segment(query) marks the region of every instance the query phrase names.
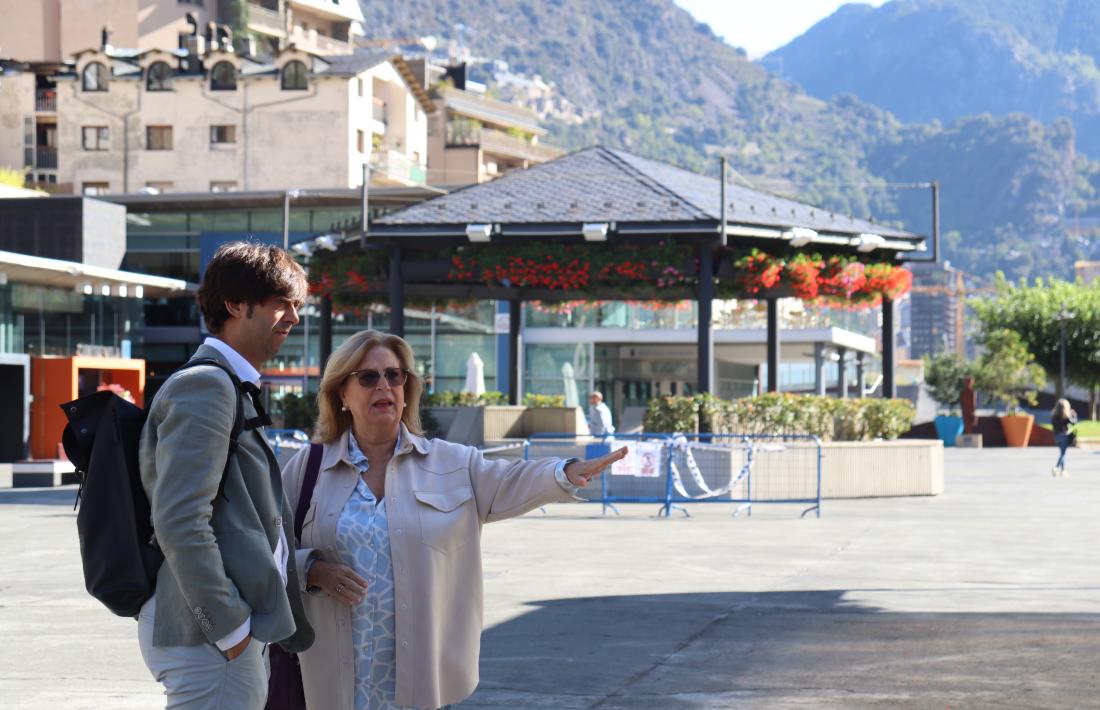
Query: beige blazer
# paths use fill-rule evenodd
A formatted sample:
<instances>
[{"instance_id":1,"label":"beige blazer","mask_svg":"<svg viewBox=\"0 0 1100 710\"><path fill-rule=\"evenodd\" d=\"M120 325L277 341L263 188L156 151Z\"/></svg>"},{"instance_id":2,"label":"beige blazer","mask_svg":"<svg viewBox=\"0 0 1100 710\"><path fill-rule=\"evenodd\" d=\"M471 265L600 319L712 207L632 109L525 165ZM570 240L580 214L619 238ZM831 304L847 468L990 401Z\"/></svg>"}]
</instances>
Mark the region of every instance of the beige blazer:
<instances>
[{"instance_id":1,"label":"beige blazer","mask_svg":"<svg viewBox=\"0 0 1100 710\"><path fill-rule=\"evenodd\" d=\"M477 687L483 613L483 591L480 537L482 524L520 515L546 503L575 500L555 481L556 458L532 461L486 460L477 448L412 435L402 426L402 444L389 463L385 479L385 498L395 582L396 644L396 704L421 708L435 708L464 700ZM353 708L355 664L350 607L323 594L304 596L307 617L316 632L316 643L300 657L307 704L311 709L336 710ZM339 562L335 539L337 518L354 490L358 473L348 461L348 433L326 445L313 498L305 517L296 561L302 566L312 553L325 560ZM283 471L284 487L295 511L308 455L308 447L289 461Z\"/></svg>"}]
</instances>

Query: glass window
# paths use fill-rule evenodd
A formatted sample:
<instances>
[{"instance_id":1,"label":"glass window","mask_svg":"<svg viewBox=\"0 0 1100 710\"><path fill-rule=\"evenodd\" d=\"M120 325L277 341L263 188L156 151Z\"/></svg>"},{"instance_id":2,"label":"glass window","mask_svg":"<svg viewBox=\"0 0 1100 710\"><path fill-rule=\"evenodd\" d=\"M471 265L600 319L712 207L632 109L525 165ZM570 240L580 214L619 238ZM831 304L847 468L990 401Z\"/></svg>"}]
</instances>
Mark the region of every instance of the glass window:
<instances>
[{"instance_id":1,"label":"glass window","mask_svg":"<svg viewBox=\"0 0 1100 710\"><path fill-rule=\"evenodd\" d=\"M82 90L92 92L100 92L107 91L108 72L106 66L100 62L92 62L85 67L82 73Z\"/></svg>"},{"instance_id":2,"label":"glass window","mask_svg":"<svg viewBox=\"0 0 1100 710\"><path fill-rule=\"evenodd\" d=\"M238 188L236 181L210 181L210 192L220 193L225 192L236 192Z\"/></svg>"},{"instance_id":3,"label":"glass window","mask_svg":"<svg viewBox=\"0 0 1100 710\"><path fill-rule=\"evenodd\" d=\"M171 192L173 189L173 182L169 181L146 181L146 188L160 194Z\"/></svg>"},{"instance_id":4,"label":"glass window","mask_svg":"<svg viewBox=\"0 0 1100 710\"><path fill-rule=\"evenodd\" d=\"M107 126L84 126L82 129L82 149L89 151L104 151L109 149L109 131Z\"/></svg>"},{"instance_id":5,"label":"glass window","mask_svg":"<svg viewBox=\"0 0 1100 710\"><path fill-rule=\"evenodd\" d=\"M109 183L105 182L84 182L82 185L82 193L85 195L104 195L109 193Z\"/></svg>"},{"instance_id":6,"label":"glass window","mask_svg":"<svg viewBox=\"0 0 1100 710\"><path fill-rule=\"evenodd\" d=\"M235 91L237 87L237 83L236 70L232 63L225 61L221 61L214 65L210 73L210 89L216 91Z\"/></svg>"},{"instance_id":7,"label":"glass window","mask_svg":"<svg viewBox=\"0 0 1100 710\"><path fill-rule=\"evenodd\" d=\"M167 91L171 89L170 82L172 78L173 74L172 68L165 62L159 61L154 63L147 69L146 80L146 87L147 91Z\"/></svg>"},{"instance_id":8,"label":"glass window","mask_svg":"<svg viewBox=\"0 0 1100 710\"><path fill-rule=\"evenodd\" d=\"M212 145L236 144L236 125L212 125L210 128L210 141Z\"/></svg>"},{"instance_id":9,"label":"glass window","mask_svg":"<svg viewBox=\"0 0 1100 710\"><path fill-rule=\"evenodd\" d=\"M304 63L298 60L294 60L287 63L283 68L281 72L281 88L284 90L306 90L308 86L307 70Z\"/></svg>"},{"instance_id":10,"label":"glass window","mask_svg":"<svg viewBox=\"0 0 1100 710\"><path fill-rule=\"evenodd\" d=\"M146 150L172 150L173 146L173 130L171 126L146 126Z\"/></svg>"}]
</instances>

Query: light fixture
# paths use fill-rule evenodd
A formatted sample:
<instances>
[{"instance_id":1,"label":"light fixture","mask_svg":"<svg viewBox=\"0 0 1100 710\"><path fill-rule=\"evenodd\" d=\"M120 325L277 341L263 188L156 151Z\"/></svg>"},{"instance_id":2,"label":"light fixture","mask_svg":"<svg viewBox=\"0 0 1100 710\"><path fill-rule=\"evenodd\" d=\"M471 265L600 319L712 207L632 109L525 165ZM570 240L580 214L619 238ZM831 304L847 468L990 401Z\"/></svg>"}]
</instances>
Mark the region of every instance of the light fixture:
<instances>
[{"instance_id":1,"label":"light fixture","mask_svg":"<svg viewBox=\"0 0 1100 710\"><path fill-rule=\"evenodd\" d=\"M100 289L102 296L111 296L111 288L109 284L103 284Z\"/></svg>"},{"instance_id":2,"label":"light fixture","mask_svg":"<svg viewBox=\"0 0 1100 710\"><path fill-rule=\"evenodd\" d=\"M470 242L477 243L485 243L490 242L491 238L492 228L492 224L469 224L466 228L466 235Z\"/></svg>"},{"instance_id":3,"label":"light fixture","mask_svg":"<svg viewBox=\"0 0 1100 710\"><path fill-rule=\"evenodd\" d=\"M123 298L127 297L128 289L127 284L118 284L118 296Z\"/></svg>"},{"instance_id":4,"label":"light fixture","mask_svg":"<svg viewBox=\"0 0 1100 710\"><path fill-rule=\"evenodd\" d=\"M308 258L312 255L312 246L307 242L302 241L291 245L291 251L300 256Z\"/></svg>"},{"instance_id":5,"label":"light fixture","mask_svg":"<svg viewBox=\"0 0 1100 710\"><path fill-rule=\"evenodd\" d=\"M143 298L144 293L142 285L138 285L134 287L133 293L133 297L139 299Z\"/></svg>"},{"instance_id":6,"label":"light fixture","mask_svg":"<svg viewBox=\"0 0 1100 710\"><path fill-rule=\"evenodd\" d=\"M865 253L873 251L881 246L885 245L886 241L882 236L876 234L866 233L862 233L853 239L853 244L857 246L857 251Z\"/></svg>"},{"instance_id":7,"label":"light fixture","mask_svg":"<svg viewBox=\"0 0 1100 710\"><path fill-rule=\"evenodd\" d=\"M813 241L818 237L818 233L814 230L808 228L798 227L794 227L783 232L782 237L788 240L791 246L797 248L805 246Z\"/></svg>"},{"instance_id":8,"label":"light fixture","mask_svg":"<svg viewBox=\"0 0 1100 710\"><path fill-rule=\"evenodd\" d=\"M0 272L0 286L4 286L8 284L8 274L5 272Z\"/></svg>"},{"instance_id":9,"label":"light fixture","mask_svg":"<svg viewBox=\"0 0 1100 710\"><path fill-rule=\"evenodd\" d=\"M584 223L582 227L582 233L586 241L591 242L602 242L607 241L607 235L609 228L609 224L605 222L603 223Z\"/></svg>"},{"instance_id":10,"label":"light fixture","mask_svg":"<svg viewBox=\"0 0 1100 710\"><path fill-rule=\"evenodd\" d=\"M91 283L85 283L78 287L80 291L83 295L87 295L89 296L93 294L93 287Z\"/></svg>"}]
</instances>

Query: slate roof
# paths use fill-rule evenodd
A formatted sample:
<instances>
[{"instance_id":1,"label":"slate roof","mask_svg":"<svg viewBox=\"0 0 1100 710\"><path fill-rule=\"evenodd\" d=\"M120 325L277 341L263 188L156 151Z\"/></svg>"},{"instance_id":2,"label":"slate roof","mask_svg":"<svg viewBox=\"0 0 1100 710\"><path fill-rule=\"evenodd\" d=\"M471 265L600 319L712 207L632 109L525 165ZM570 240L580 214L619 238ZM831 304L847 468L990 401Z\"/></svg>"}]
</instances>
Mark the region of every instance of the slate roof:
<instances>
[{"instance_id":1,"label":"slate roof","mask_svg":"<svg viewBox=\"0 0 1100 710\"><path fill-rule=\"evenodd\" d=\"M525 170L515 170L495 180L463 188L440 197L382 217L375 223L381 235L413 234L427 226L486 224L527 226L600 222L614 223L611 230L626 229L633 223L657 223L690 232L692 223L716 225L720 219L720 187L719 180L621 151L599 146L577 151ZM823 234L844 235L873 234L914 245L924 240L920 235L752 189L727 183L727 223L732 231L735 227L776 229L809 228Z\"/></svg>"}]
</instances>

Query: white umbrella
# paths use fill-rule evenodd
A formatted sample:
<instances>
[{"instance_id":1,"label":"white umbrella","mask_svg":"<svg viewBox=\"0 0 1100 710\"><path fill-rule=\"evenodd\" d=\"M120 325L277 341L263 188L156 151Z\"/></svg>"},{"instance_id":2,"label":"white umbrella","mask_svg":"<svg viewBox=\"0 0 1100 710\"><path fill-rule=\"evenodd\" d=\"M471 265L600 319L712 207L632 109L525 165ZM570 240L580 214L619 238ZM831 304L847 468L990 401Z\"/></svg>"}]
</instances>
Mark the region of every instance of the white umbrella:
<instances>
[{"instance_id":1,"label":"white umbrella","mask_svg":"<svg viewBox=\"0 0 1100 710\"><path fill-rule=\"evenodd\" d=\"M565 407L575 407L579 406L579 396L573 366L567 362L563 364L561 371L563 379L565 403Z\"/></svg>"},{"instance_id":2,"label":"white umbrella","mask_svg":"<svg viewBox=\"0 0 1100 710\"><path fill-rule=\"evenodd\" d=\"M475 352L470 354L466 362L466 379L463 391L477 395L485 394L486 390L484 379L484 363L478 354Z\"/></svg>"}]
</instances>

